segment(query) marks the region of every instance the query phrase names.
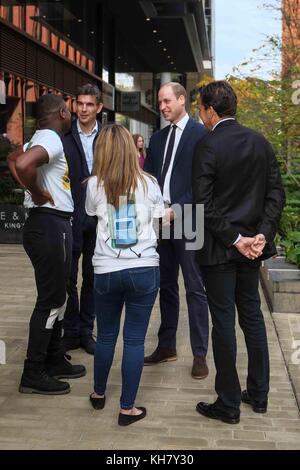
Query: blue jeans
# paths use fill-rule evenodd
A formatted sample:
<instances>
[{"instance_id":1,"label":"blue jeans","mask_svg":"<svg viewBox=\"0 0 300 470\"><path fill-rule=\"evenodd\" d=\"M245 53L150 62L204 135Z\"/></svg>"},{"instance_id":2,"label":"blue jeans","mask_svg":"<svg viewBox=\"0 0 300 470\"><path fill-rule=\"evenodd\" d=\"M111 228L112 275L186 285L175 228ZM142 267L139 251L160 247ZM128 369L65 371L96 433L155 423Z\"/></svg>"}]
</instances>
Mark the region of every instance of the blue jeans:
<instances>
[{"instance_id":1,"label":"blue jeans","mask_svg":"<svg viewBox=\"0 0 300 470\"><path fill-rule=\"evenodd\" d=\"M121 409L131 409L134 405L144 363L144 342L152 309L156 298L160 282L159 267L140 267L100 275L95 274L94 280L95 298L95 306L97 322L97 339L94 362L94 389L97 394L104 396L108 377L112 363L116 344L119 332L122 309L125 303L125 319L123 333L124 342L122 364L122 393L120 401Z\"/></svg>"}]
</instances>

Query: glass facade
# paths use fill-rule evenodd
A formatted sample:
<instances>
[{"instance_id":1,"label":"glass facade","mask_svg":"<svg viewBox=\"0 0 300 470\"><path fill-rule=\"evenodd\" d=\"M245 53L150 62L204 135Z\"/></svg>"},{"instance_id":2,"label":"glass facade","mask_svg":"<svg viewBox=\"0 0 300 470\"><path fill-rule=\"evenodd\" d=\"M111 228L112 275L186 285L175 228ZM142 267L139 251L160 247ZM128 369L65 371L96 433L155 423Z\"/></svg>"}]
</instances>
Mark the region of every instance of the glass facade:
<instances>
[{"instance_id":1,"label":"glass facade","mask_svg":"<svg viewBox=\"0 0 300 470\"><path fill-rule=\"evenodd\" d=\"M75 111L74 100L78 87L89 82L102 86L105 105L102 114L103 123L115 120L124 124L131 132L143 134L147 145L152 132L161 125L157 101L157 93L166 72L173 81L178 81L186 87L189 95L191 90L199 80L198 64L193 59L194 46L187 31L190 26L185 23L185 14L187 6L195 19L201 17L211 40L214 20L214 0L206 0L202 3L182 0L182 5L176 0L164 2L164 9L153 9L153 17L148 18L143 10L143 2L136 0L88 0L64 0L54 1L32 0L0 0L0 42L5 54L0 52L0 85L5 88L6 104L0 104L0 125L14 142L21 143L30 137L35 127L34 113L36 100L44 93L61 93L68 103L70 111ZM137 107L131 109L123 103L130 101L129 93L139 97ZM168 32L173 29L177 31L171 42ZM196 32L200 36L200 22L195 22ZM205 45L205 59L209 59L209 47ZM7 54L15 40L15 47ZM188 74L183 70L192 70Z\"/></svg>"}]
</instances>

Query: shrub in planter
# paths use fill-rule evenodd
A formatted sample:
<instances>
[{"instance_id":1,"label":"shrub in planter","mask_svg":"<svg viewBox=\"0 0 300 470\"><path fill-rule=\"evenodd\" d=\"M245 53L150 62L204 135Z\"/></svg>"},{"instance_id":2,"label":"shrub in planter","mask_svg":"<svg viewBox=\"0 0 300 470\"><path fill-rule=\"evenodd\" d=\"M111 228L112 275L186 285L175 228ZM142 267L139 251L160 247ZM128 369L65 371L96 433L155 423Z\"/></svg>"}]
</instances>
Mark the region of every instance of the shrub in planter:
<instances>
[{"instance_id":1,"label":"shrub in planter","mask_svg":"<svg viewBox=\"0 0 300 470\"><path fill-rule=\"evenodd\" d=\"M300 268L300 231L296 231L292 232L288 232L286 236L286 239L281 240L280 243L285 249L286 255L287 260L295 264Z\"/></svg>"},{"instance_id":2,"label":"shrub in planter","mask_svg":"<svg viewBox=\"0 0 300 470\"><path fill-rule=\"evenodd\" d=\"M295 264L300 268L300 204L299 199L291 199L288 194L287 204L283 212L280 225L279 233L279 237L277 241L280 246L284 248L287 260ZM295 191L292 195L295 196Z\"/></svg>"}]
</instances>

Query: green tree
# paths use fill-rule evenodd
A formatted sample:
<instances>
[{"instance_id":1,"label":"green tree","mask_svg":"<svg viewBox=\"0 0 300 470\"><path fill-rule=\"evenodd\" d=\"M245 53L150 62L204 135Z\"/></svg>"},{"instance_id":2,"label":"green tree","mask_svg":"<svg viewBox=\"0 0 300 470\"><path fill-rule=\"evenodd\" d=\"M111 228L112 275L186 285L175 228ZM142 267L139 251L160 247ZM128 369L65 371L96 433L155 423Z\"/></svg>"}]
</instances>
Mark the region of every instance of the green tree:
<instances>
[{"instance_id":1,"label":"green tree","mask_svg":"<svg viewBox=\"0 0 300 470\"><path fill-rule=\"evenodd\" d=\"M272 144L276 153L281 167L282 175L287 197L287 203L283 213L278 236L278 242L285 248L288 260L300 265L300 122L300 0L273 0L271 4L265 4L263 8L268 8L271 16L275 12L281 19L283 23L283 32L282 37L269 36L258 49L253 50L250 59L233 68L233 73L226 77L237 93L239 104L237 117L240 123L261 132ZM269 77L266 79L257 78L257 75Z\"/></svg>"}]
</instances>

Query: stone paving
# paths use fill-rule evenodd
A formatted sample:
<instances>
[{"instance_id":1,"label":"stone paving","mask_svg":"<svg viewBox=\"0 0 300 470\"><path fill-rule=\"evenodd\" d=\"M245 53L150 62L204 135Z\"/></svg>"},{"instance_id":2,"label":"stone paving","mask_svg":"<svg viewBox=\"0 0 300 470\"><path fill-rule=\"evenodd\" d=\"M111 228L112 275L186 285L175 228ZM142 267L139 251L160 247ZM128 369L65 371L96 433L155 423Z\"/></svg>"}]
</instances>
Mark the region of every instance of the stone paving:
<instances>
[{"instance_id":1,"label":"stone paving","mask_svg":"<svg viewBox=\"0 0 300 470\"><path fill-rule=\"evenodd\" d=\"M18 388L26 347L29 321L35 297L35 285L31 266L21 246L11 245L0 245L0 340L5 342L7 350L7 365L0 365L0 449L100 449L137 450L141 449L164 450L239 449L300 449L300 423L296 395L300 401L300 344L295 342L300 341L300 316L276 314L271 317L264 299L262 304L268 332L271 362L271 386L268 412L265 416L256 414L246 405L241 406L241 422L237 425L229 425L204 418L195 411L197 401L211 401L215 400L214 387L214 370L211 347L208 356L210 377L203 381L193 380L190 375L192 357L189 342L187 314L184 292L181 287L182 308L178 334L178 361L145 368L136 404L146 405L148 413L147 418L127 428L121 428L117 425L118 405L120 390L120 365L122 344L119 340L108 386L106 408L99 412L91 408L88 398L93 382L93 359L81 350L77 350L72 354L74 363L84 363L88 371L87 376L71 382L72 389L71 394L59 397L18 394ZM242 386L245 385L247 359L245 345L241 332L237 326L238 338L238 365ZM159 322L159 310L156 304L152 317L146 343L146 353L151 353L156 346L156 335Z\"/></svg>"}]
</instances>

